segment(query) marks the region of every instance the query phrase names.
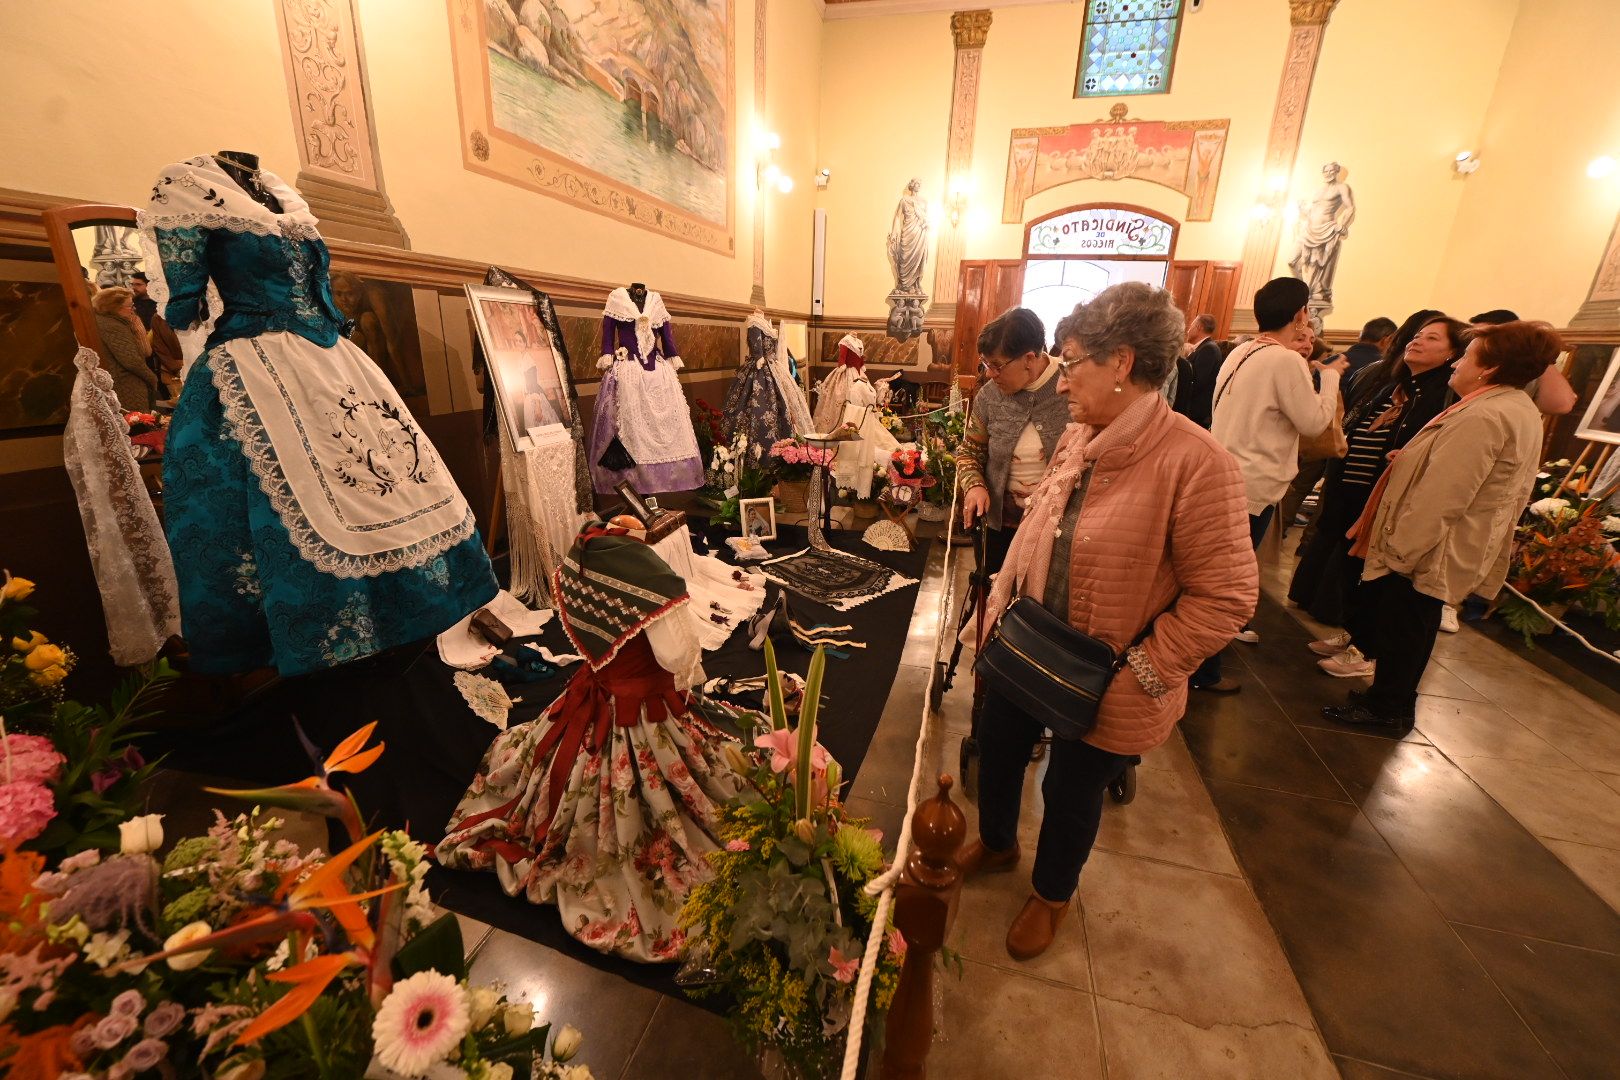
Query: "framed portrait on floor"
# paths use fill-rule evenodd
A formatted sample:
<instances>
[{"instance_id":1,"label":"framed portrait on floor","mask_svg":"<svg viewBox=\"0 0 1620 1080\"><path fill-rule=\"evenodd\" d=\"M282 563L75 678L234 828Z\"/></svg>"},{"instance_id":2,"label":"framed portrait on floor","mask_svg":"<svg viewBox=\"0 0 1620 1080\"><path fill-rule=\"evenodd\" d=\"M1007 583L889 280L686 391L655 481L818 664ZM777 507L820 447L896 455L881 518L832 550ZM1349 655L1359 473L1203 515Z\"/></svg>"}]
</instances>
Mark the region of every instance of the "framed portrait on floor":
<instances>
[{"instance_id":1,"label":"framed portrait on floor","mask_svg":"<svg viewBox=\"0 0 1620 1080\"><path fill-rule=\"evenodd\" d=\"M758 541L776 540L777 534L774 507L774 500L771 496L739 500L739 516L742 535Z\"/></svg>"},{"instance_id":2,"label":"framed portrait on floor","mask_svg":"<svg viewBox=\"0 0 1620 1080\"><path fill-rule=\"evenodd\" d=\"M657 513L651 508L640 494L632 486L629 481L621 481L616 487L617 494L623 499L630 513L644 524L649 523Z\"/></svg>"},{"instance_id":3,"label":"framed portrait on floor","mask_svg":"<svg viewBox=\"0 0 1620 1080\"><path fill-rule=\"evenodd\" d=\"M1576 438L1596 442L1620 445L1620 376L1620 349L1616 349L1610 357L1606 371L1576 431Z\"/></svg>"},{"instance_id":4,"label":"framed portrait on floor","mask_svg":"<svg viewBox=\"0 0 1620 1080\"><path fill-rule=\"evenodd\" d=\"M571 416L567 392L568 374L564 368L563 353L542 321L532 295L524 290L468 284L466 290L489 373L489 390L494 393L501 424L514 449L521 451L568 432Z\"/></svg>"}]
</instances>

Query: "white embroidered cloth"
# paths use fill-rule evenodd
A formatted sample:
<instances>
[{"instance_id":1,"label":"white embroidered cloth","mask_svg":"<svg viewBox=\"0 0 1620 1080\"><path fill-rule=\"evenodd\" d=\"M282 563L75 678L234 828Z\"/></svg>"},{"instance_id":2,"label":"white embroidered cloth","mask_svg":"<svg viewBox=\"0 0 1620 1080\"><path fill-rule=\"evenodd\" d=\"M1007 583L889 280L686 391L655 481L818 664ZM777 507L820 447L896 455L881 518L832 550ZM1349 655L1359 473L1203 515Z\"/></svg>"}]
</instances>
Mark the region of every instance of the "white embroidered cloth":
<instances>
[{"instance_id":1,"label":"white embroidered cloth","mask_svg":"<svg viewBox=\"0 0 1620 1080\"><path fill-rule=\"evenodd\" d=\"M214 384L224 407L227 424L301 555L322 571L341 578L367 577L423 565L474 533L473 513L442 461L386 377L362 350L344 338L328 349L287 331L229 341L209 352Z\"/></svg>"},{"instance_id":2,"label":"white embroidered cloth","mask_svg":"<svg viewBox=\"0 0 1620 1080\"><path fill-rule=\"evenodd\" d=\"M117 665L129 667L150 662L169 638L180 633L178 590L170 550L151 500L140 477L110 375L100 366L96 352L80 347L74 359L78 370L63 442L65 465L77 497L93 569L102 600L111 654Z\"/></svg>"},{"instance_id":3,"label":"white embroidered cloth","mask_svg":"<svg viewBox=\"0 0 1620 1080\"><path fill-rule=\"evenodd\" d=\"M644 310L637 310L624 288L612 290L603 314L619 322L633 322L642 358L659 357L651 372L622 349L604 375L604 385L611 380L617 391L617 435L631 457L642 466L698 459L699 453L686 399L675 370L680 358L659 354L655 331L670 320L660 293L648 291Z\"/></svg>"}]
</instances>

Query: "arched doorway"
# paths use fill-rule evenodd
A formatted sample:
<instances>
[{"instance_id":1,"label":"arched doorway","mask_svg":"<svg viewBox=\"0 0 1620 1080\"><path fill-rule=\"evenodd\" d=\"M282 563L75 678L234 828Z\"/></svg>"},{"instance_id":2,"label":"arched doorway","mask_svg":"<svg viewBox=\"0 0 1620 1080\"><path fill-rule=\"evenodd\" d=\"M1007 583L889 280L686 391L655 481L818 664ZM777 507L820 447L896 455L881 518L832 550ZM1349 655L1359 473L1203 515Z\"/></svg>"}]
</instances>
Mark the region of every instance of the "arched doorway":
<instances>
[{"instance_id":1,"label":"arched doorway","mask_svg":"<svg viewBox=\"0 0 1620 1080\"><path fill-rule=\"evenodd\" d=\"M1188 317L1207 312L1216 316L1219 338L1227 334L1238 277L1239 263L1175 259L1180 222L1147 208L1121 203L1089 203L1060 209L1026 223L1022 258L962 261L953 349L957 374L971 375L977 364L976 340L984 324L1015 305L1029 307L1039 315L1049 334L1060 319L1107 287L1125 281L1143 281L1168 290Z\"/></svg>"},{"instance_id":2,"label":"arched doorway","mask_svg":"<svg viewBox=\"0 0 1620 1080\"><path fill-rule=\"evenodd\" d=\"M1162 288L1167 282L1180 223L1143 208L1124 204L1092 204L1060 210L1029 222L1026 226L1020 304L1035 311L1049 331L1078 304L1087 302L1108 286L1129 281L1141 281Z\"/></svg>"}]
</instances>

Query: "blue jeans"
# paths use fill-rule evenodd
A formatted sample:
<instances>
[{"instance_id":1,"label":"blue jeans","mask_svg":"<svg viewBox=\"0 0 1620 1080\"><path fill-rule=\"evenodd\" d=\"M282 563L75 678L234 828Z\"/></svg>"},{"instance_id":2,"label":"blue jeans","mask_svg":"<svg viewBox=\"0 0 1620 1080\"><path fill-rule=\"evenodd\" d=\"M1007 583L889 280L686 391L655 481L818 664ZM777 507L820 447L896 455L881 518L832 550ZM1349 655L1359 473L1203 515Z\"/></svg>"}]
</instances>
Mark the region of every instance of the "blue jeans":
<instances>
[{"instance_id":1,"label":"blue jeans","mask_svg":"<svg viewBox=\"0 0 1620 1080\"><path fill-rule=\"evenodd\" d=\"M1189 679L1189 685L1195 688L1211 686L1222 678L1222 654L1218 652L1205 660ZM1266 533L1275 511L1275 506L1268 506L1259 515L1249 515L1252 547L1257 550Z\"/></svg>"}]
</instances>

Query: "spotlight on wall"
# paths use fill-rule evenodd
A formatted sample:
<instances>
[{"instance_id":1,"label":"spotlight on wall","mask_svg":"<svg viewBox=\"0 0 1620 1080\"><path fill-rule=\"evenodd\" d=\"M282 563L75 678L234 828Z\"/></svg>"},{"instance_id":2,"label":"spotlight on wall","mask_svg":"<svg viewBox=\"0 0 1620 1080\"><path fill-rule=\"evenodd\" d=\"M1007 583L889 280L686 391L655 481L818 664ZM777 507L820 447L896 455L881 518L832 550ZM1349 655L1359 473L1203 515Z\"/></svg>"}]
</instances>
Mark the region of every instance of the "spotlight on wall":
<instances>
[{"instance_id":1,"label":"spotlight on wall","mask_svg":"<svg viewBox=\"0 0 1620 1080\"><path fill-rule=\"evenodd\" d=\"M1607 155L1602 155L1592 160L1587 167L1587 175L1593 179L1603 179L1613 175L1620 166L1614 157Z\"/></svg>"},{"instance_id":2,"label":"spotlight on wall","mask_svg":"<svg viewBox=\"0 0 1620 1080\"><path fill-rule=\"evenodd\" d=\"M786 175L776 162L775 157L782 144L779 134L774 132L758 131L755 135L756 159L756 188L762 191L773 188L784 194L791 192L795 183L790 176Z\"/></svg>"},{"instance_id":3,"label":"spotlight on wall","mask_svg":"<svg viewBox=\"0 0 1620 1080\"><path fill-rule=\"evenodd\" d=\"M1453 161L1453 168L1455 173L1461 176L1466 176L1470 175L1479 169L1481 163L1477 154L1471 150L1463 150L1456 154Z\"/></svg>"},{"instance_id":4,"label":"spotlight on wall","mask_svg":"<svg viewBox=\"0 0 1620 1080\"><path fill-rule=\"evenodd\" d=\"M830 168L823 168L816 173L815 182L817 189L826 189L830 183L831 172Z\"/></svg>"}]
</instances>

